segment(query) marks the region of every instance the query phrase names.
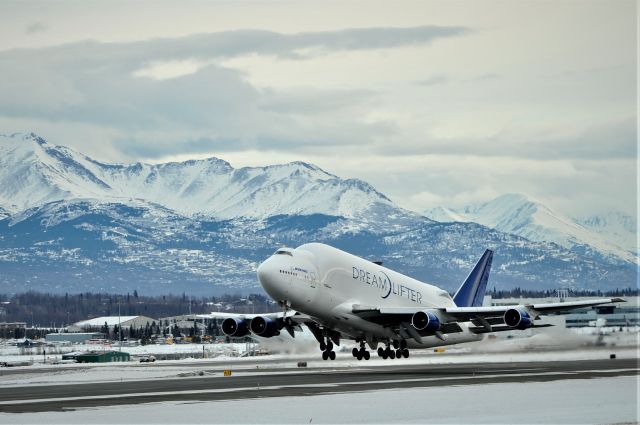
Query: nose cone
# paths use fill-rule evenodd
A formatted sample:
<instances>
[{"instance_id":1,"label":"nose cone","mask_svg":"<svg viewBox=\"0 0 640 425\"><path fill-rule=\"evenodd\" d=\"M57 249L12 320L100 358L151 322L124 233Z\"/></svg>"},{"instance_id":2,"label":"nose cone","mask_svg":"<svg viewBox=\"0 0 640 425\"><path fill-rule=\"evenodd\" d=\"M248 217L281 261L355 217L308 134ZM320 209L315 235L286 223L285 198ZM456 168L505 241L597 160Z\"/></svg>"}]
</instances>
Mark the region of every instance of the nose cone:
<instances>
[{"instance_id":1,"label":"nose cone","mask_svg":"<svg viewBox=\"0 0 640 425\"><path fill-rule=\"evenodd\" d=\"M257 270L257 276L261 285L264 289L273 299L278 300L283 299L284 292L281 284L278 280L279 274L276 266L272 258L270 258L260 264Z\"/></svg>"},{"instance_id":2,"label":"nose cone","mask_svg":"<svg viewBox=\"0 0 640 425\"><path fill-rule=\"evenodd\" d=\"M257 269L257 276L260 283L264 288L266 282L268 278L268 270L267 272L268 266L265 264L269 261L267 260L259 265Z\"/></svg>"}]
</instances>

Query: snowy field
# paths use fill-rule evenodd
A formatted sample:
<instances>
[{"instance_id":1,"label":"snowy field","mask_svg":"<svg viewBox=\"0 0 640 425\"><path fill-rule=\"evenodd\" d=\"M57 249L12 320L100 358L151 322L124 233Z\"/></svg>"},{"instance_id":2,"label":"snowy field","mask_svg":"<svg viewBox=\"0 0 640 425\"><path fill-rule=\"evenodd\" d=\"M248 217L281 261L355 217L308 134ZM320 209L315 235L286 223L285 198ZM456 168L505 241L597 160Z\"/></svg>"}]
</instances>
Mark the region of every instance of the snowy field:
<instances>
[{"instance_id":1,"label":"snowy field","mask_svg":"<svg viewBox=\"0 0 640 425\"><path fill-rule=\"evenodd\" d=\"M372 367L399 364L445 364L554 361L607 359L612 352L609 348L593 348L585 350L542 351L477 354L460 352L438 353L414 350L416 352L409 359L395 360L383 360L373 356L368 362L355 360L348 352L333 362L301 355L292 356L280 355L237 359L239 358L221 357L213 359L189 359L174 361L159 361L155 363L115 363L50 365L30 366L0 370L0 387L6 387L30 385L69 384L88 382L119 382L152 379L168 379L198 376L222 376L225 369L231 369L236 376L260 373L288 373L279 369L292 368L290 373L297 373L297 361L307 361L307 369L320 368L331 371L353 368ZM638 349L630 347L615 350L616 358L621 359L638 358ZM29 374L4 374L17 370L28 370ZM274 372L265 372L265 368Z\"/></svg>"},{"instance_id":2,"label":"snowy field","mask_svg":"<svg viewBox=\"0 0 640 425\"><path fill-rule=\"evenodd\" d=\"M635 423L639 422L637 395L638 377L618 377L586 380L569 380L520 384L509 383L387 390L297 397L262 398L240 400L205 402L169 402L82 409L76 411L11 414L0 413L0 424L76 424L102 423L106 424L125 423L147 424L160 423L275 423L412 423L527 424L531 423L552 424L602 424Z\"/></svg>"},{"instance_id":3,"label":"snowy field","mask_svg":"<svg viewBox=\"0 0 640 425\"><path fill-rule=\"evenodd\" d=\"M204 357L202 344L166 345L152 345L122 348L132 355L132 362L92 364L60 363L61 354L47 355L47 361L43 364L43 356L31 354L19 355L20 349L13 347L0 348L0 361L34 361L33 365L7 368L0 368L0 387L91 382L108 382L147 379L168 379L180 377L221 375L225 369L231 369L236 374L264 373L265 369L277 369L296 368L298 361L307 362L308 368L321 368L331 370L391 365L517 362L583 360L604 359L613 354L618 358L638 358L639 342L637 328L632 332L610 332L604 335L594 335L589 328L577 331L555 330L536 334L526 338L502 339L486 339L480 342L447 347L444 352L438 353L431 349L412 350L410 359L392 360L383 360L373 355L369 361L358 361L350 355L352 345L347 344L338 352L336 361L323 361L314 340L298 338L295 343L288 341L268 341L261 345L272 352L281 352L285 347L294 348L294 352L252 357L241 357L249 346L245 344L220 344L204 345ZM139 363L137 356L148 354L160 355L179 352L188 356L180 360L159 360L154 363ZM94 345L80 346L62 347L65 352L101 348Z\"/></svg>"},{"instance_id":4,"label":"snowy field","mask_svg":"<svg viewBox=\"0 0 640 425\"><path fill-rule=\"evenodd\" d=\"M618 359L638 358L638 349L631 347L613 350L606 348L597 348L573 350L543 351L513 351L509 352L473 353L453 350L443 353L414 350L410 359L394 360L383 360L375 356L368 361L357 361L348 353L344 353L335 361L323 361L315 356L295 355L277 355L248 358L219 357L212 359L188 359L177 361L159 361L151 364L131 362L126 363L44 365L0 369L0 387L54 384L70 384L88 382L123 382L132 380L165 379L199 376L222 376L224 369L231 369L236 376L260 373L289 373L279 369L293 368L290 373L297 373L297 361L307 361L307 369L320 368L330 371L337 371L349 368L375 367L395 365L450 364L514 362L541 362L606 359L614 352ZM30 371L24 374L14 374L10 372L21 370ZM274 372L265 372L266 368Z\"/></svg>"},{"instance_id":5,"label":"snowy field","mask_svg":"<svg viewBox=\"0 0 640 425\"><path fill-rule=\"evenodd\" d=\"M218 401L167 402L79 409L62 412L25 413L0 413L0 424L129 423L478 423L612 423L638 423L638 375L587 379L563 379L546 382L471 384L353 392L332 392L302 397L288 396ZM583 329L578 331L554 330L514 339L489 339L476 343L447 347L443 353L430 350L412 350L410 359L383 360L374 355L370 361L358 361L350 355L351 345L345 345L335 361L322 361L314 341L303 337L295 342L273 340L261 345L273 354L256 357L241 357L249 347L245 344L225 344L205 345L204 357L201 345L176 345L129 347L122 348L133 355L178 353L187 354L182 360L163 360L152 363L131 362L96 364L57 363L61 354L51 355L46 363L42 363L42 355L21 354L17 347L0 347L0 361L33 359L34 365L0 369L0 387L6 388L58 384L187 378L198 376L222 376L224 369L231 369L235 375L298 373L297 362L306 361L308 369L332 371L375 368L380 366L403 365L557 361L608 359L612 353L619 359L639 359L638 330L623 332ZM62 347L65 351L77 351L88 347ZM294 350L284 354L284 347Z\"/></svg>"}]
</instances>

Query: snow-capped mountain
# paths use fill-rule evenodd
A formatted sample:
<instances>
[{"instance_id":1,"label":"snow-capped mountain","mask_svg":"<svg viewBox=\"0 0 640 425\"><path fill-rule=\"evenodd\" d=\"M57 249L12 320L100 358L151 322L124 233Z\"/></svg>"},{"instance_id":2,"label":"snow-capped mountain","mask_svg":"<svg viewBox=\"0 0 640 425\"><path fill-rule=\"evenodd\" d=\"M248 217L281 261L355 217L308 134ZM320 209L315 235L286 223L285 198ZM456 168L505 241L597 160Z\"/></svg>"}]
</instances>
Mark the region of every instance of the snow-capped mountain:
<instances>
[{"instance_id":1,"label":"snow-capped mountain","mask_svg":"<svg viewBox=\"0 0 640 425\"><path fill-rule=\"evenodd\" d=\"M629 251L638 253L638 243L637 222L632 216L616 211L609 211L607 214L592 216L576 219L577 222L592 231L613 242Z\"/></svg>"},{"instance_id":2,"label":"snow-capped mountain","mask_svg":"<svg viewBox=\"0 0 640 425\"><path fill-rule=\"evenodd\" d=\"M53 146L34 134L0 136L0 292L39 290L58 292L102 291L124 293L138 289L148 294L177 293L210 294L224 292L258 290L254 269L280 245L295 246L312 241L325 242L368 259L384 261L388 266L409 275L454 291L486 247L496 250L490 284L502 288L519 286L532 289L573 288L605 289L633 287L637 272L636 264L588 245L573 245L570 249L548 237L562 220L547 209L513 197L503 199L501 203L458 211L441 209L437 219L457 223L441 223L403 209L363 181L336 177L313 165L300 162L264 167L235 168L218 158L161 164L106 164L63 146ZM464 221L486 215L488 226ZM592 222L591 227L611 228L613 222ZM548 235L535 242L536 232ZM522 237L515 232L524 229Z\"/></svg>"},{"instance_id":3,"label":"snow-capped mountain","mask_svg":"<svg viewBox=\"0 0 640 425\"><path fill-rule=\"evenodd\" d=\"M452 209L443 206L439 206L426 211L425 211L424 215L429 218L435 221L440 222L467 222L471 221L463 213L459 213Z\"/></svg>"},{"instance_id":4,"label":"snow-capped mountain","mask_svg":"<svg viewBox=\"0 0 640 425\"><path fill-rule=\"evenodd\" d=\"M402 211L387 198L364 181L353 179L341 179L313 165L301 162L263 167L248 167L236 169L226 162L217 158L158 164L137 163L128 165L103 163L65 147L52 145L34 134L23 135L16 134L9 136L0 136L0 207L14 213L49 202L73 199L95 199L127 202L131 199L140 199L157 204L189 216L204 215L219 219L246 217L258 219L280 214L329 214L347 217L367 217L384 216L390 213L412 215L407 211Z\"/></svg>"},{"instance_id":5,"label":"snow-capped mountain","mask_svg":"<svg viewBox=\"0 0 640 425\"><path fill-rule=\"evenodd\" d=\"M605 223L611 223L592 218L588 223L593 223L588 227L570 218L556 212L539 202L521 194L506 194L488 202L470 205L460 209L456 209L441 207L426 211L424 215L436 221L445 222L471 222L478 223L493 229L520 236L536 242L551 242L572 250L594 250L606 256L612 256L633 263L638 263L637 251L628 249L616 243L614 238L610 238L607 231L611 228ZM597 232L592 229L599 226L601 230ZM632 226L627 222L627 229Z\"/></svg>"}]
</instances>

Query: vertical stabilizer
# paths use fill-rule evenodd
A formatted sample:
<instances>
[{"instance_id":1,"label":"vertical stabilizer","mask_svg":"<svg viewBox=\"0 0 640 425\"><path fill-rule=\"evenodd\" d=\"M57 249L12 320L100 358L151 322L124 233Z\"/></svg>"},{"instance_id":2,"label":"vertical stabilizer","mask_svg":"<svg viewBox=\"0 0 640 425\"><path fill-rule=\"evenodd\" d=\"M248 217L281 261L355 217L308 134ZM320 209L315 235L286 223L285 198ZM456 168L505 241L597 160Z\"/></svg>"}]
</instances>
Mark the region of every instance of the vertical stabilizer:
<instances>
[{"instance_id":1,"label":"vertical stabilizer","mask_svg":"<svg viewBox=\"0 0 640 425\"><path fill-rule=\"evenodd\" d=\"M482 305L491 266L493 254L492 250L487 249L464 282L459 288L453 297L454 301L458 307L474 307Z\"/></svg>"}]
</instances>

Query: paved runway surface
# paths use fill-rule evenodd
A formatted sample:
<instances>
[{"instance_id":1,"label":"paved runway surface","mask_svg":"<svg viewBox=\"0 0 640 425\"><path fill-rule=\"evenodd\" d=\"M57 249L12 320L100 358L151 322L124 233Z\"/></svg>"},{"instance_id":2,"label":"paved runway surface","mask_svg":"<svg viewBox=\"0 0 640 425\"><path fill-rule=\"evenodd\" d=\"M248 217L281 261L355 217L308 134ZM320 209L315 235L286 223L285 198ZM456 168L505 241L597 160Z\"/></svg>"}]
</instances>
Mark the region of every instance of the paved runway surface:
<instances>
[{"instance_id":1,"label":"paved runway surface","mask_svg":"<svg viewBox=\"0 0 640 425\"><path fill-rule=\"evenodd\" d=\"M262 369L258 371L241 371L225 377L222 370L208 368L204 376L120 382L111 382L56 385L33 385L20 387L0 388L0 412L20 412L59 411L77 408L166 401L204 401L286 396L300 396L341 392L399 388L500 383L505 382L534 382L619 376L637 376L640 371L637 359L606 359L581 361L514 363L485 363L442 365L405 365L399 364L369 367L365 364L356 368L288 369Z\"/></svg>"}]
</instances>

